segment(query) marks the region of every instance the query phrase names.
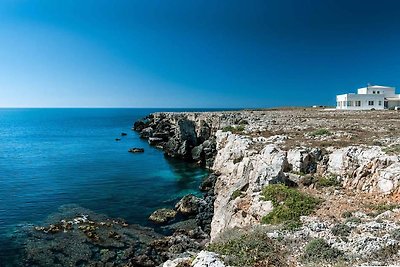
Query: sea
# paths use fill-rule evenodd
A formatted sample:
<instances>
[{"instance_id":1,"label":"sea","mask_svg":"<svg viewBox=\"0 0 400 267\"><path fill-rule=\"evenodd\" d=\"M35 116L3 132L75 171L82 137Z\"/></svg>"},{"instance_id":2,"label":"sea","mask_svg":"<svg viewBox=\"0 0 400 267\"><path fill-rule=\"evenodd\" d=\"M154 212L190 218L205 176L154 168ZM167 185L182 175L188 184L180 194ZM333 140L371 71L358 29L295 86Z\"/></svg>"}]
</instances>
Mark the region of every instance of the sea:
<instances>
[{"instance_id":1,"label":"sea","mask_svg":"<svg viewBox=\"0 0 400 267\"><path fill-rule=\"evenodd\" d=\"M134 132L130 129L135 121L153 112L164 111L210 111L205 109L178 109L82 108L37 108L29 109L17 108L13 109L3 108L0 112L0 266L5 266L20 248L18 243L21 229L28 226L41 224L48 216L64 206L72 204L115 218L123 218L126 222L149 226L148 217L154 210L164 207L171 207L183 196L190 193L200 194L198 187L202 180L208 175L208 171L195 165L166 157L161 150L151 147ZM146 149L144 153L128 153L128 148L139 147ZM127 132L126 136L120 135Z\"/></svg>"}]
</instances>

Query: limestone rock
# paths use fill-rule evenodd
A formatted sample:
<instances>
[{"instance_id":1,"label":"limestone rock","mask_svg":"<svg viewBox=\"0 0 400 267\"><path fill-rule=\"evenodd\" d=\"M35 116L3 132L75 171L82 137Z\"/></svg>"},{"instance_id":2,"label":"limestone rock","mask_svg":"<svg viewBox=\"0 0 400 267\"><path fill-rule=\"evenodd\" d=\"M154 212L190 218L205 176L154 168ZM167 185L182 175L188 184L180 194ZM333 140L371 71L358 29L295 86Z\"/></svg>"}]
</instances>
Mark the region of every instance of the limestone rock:
<instances>
[{"instance_id":1,"label":"limestone rock","mask_svg":"<svg viewBox=\"0 0 400 267\"><path fill-rule=\"evenodd\" d=\"M225 267L225 264L219 259L218 255L212 252L205 251L201 251L197 256L192 263L192 266L195 267Z\"/></svg>"},{"instance_id":2,"label":"limestone rock","mask_svg":"<svg viewBox=\"0 0 400 267\"><path fill-rule=\"evenodd\" d=\"M164 208L154 211L149 217L149 220L156 223L165 223L171 220L175 217L177 213L175 210Z\"/></svg>"}]
</instances>

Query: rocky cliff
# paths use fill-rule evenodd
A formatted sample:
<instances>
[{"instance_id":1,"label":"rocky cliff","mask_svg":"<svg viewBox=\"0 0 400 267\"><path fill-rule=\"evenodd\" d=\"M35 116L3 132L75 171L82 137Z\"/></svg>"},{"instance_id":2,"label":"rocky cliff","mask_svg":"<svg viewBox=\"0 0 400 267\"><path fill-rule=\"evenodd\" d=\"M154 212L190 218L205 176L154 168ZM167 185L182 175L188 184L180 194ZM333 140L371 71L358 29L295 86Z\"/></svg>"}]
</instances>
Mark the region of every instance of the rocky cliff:
<instances>
[{"instance_id":1,"label":"rocky cliff","mask_svg":"<svg viewBox=\"0 0 400 267\"><path fill-rule=\"evenodd\" d=\"M280 183L315 191L316 196L325 191L323 197L326 202L341 196L345 199L348 192L364 195L373 196L389 201L397 198L399 193L400 161L398 148L400 140L393 131L380 128L377 124L386 122L386 127L399 117L394 113L343 113L302 110L287 110L285 111L257 111L190 113L156 113L136 123L134 127L142 137L148 139L150 144L158 146L164 150L167 155L198 163L211 169L217 177L214 189L214 214L211 224L211 240L216 239L221 233L234 228L247 228L261 223L261 218L273 210L272 202L264 200L261 193L263 188L270 184ZM296 233L307 231L307 236L321 236L328 239L343 252L350 253L350 246L345 242L334 241L328 233L335 224L329 220L321 222L325 229L316 230L321 233L316 235L311 225L313 221L321 221L321 218L308 219L304 217L305 227ZM374 222L374 218L365 219L366 226L359 226L361 232L369 230L370 238L376 242L375 249L399 243L387 237L382 239L381 235L399 228L389 222L381 228L380 237L367 225ZM340 190L332 191L317 190L317 181L322 178L332 180L334 184L340 185ZM350 241L359 246L365 236L355 236ZM355 257L367 251L359 250L351 255ZM381 119L377 122L372 120L377 116ZM367 216L360 211L359 217ZM352 207L352 211L358 209L363 207ZM357 121L356 126L348 121ZM391 214L392 218L397 218L396 214ZM365 134L375 130L374 134ZM391 208L391 212L399 212ZM352 229L356 226L348 226Z\"/></svg>"}]
</instances>

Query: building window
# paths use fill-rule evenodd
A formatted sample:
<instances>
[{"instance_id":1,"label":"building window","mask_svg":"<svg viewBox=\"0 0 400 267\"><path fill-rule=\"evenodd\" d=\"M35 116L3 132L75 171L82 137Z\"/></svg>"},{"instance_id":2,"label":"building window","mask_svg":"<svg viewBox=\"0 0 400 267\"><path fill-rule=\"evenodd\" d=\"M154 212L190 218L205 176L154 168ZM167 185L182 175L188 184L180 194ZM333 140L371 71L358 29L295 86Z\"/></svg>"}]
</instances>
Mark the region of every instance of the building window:
<instances>
[{"instance_id":1,"label":"building window","mask_svg":"<svg viewBox=\"0 0 400 267\"><path fill-rule=\"evenodd\" d=\"M377 94L380 94L380 91L377 91Z\"/></svg>"},{"instance_id":2,"label":"building window","mask_svg":"<svg viewBox=\"0 0 400 267\"><path fill-rule=\"evenodd\" d=\"M368 105L371 106L375 105L374 104L374 101L368 101Z\"/></svg>"},{"instance_id":3,"label":"building window","mask_svg":"<svg viewBox=\"0 0 400 267\"><path fill-rule=\"evenodd\" d=\"M356 107L360 107L361 105L361 101L355 101L355 105Z\"/></svg>"},{"instance_id":4,"label":"building window","mask_svg":"<svg viewBox=\"0 0 400 267\"><path fill-rule=\"evenodd\" d=\"M352 107L353 105L353 101L347 101L347 106Z\"/></svg>"},{"instance_id":5,"label":"building window","mask_svg":"<svg viewBox=\"0 0 400 267\"><path fill-rule=\"evenodd\" d=\"M373 91L373 95L374 94L377 92Z\"/></svg>"},{"instance_id":6,"label":"building window","mask_svg":"<svg viewBox=\"0 0 400 267\"><path fill-rule=\"evenodd\" d=\"M382 101L378 101L378 105L381 106L382 105Z\"/></svg>"}]
</instances>

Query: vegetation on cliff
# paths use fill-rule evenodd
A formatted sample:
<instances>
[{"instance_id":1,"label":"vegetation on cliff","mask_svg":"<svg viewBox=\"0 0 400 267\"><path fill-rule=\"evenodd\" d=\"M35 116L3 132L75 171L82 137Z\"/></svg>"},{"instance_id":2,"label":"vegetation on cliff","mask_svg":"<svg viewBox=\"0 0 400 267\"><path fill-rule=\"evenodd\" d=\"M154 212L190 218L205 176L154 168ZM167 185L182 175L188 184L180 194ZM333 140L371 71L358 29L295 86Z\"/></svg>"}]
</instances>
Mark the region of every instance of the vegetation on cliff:
<instances>
[{"instance_id":1,"label":"vegetation on cliff","mask_svg":"<svg viewBox=\"0 0 400 267\"><path fill-rule=\"evenodd\" d=\"M300 225L300 217L303 216L310 215L315 209L321 201L318 199L309 195L303 193L293 188L290 188L285 185L281 184L272 184L265 187L262 192L264 200L271 201L274 208L273 210L262 218L262 222L266 224L279 224L283 223L293 229L293 226Z\"/></svg>"},{"instance_id":2,"label":"vegetation on cliff","mask_svg":"<svg viewBox=\"0 0 400 267\"><path fill-rule=\"evenodd\" d=\"M231 266L241 266L245 267L250 266L258 266L273 267L278 266L282 267L287 266L286 260L284 259L282 251L280 250L275 241L268 237L267 232L260 227L258 227L251 230L243 231L236 229L227 230L216 240L208 247L208 250L212 251L224 256L225 263Z\"/></svg>"}]
</instances>

